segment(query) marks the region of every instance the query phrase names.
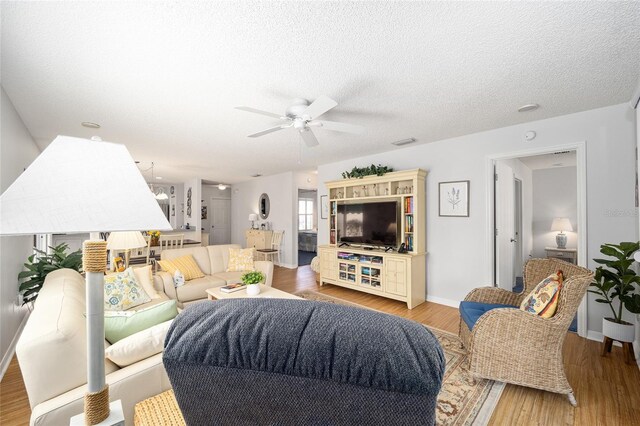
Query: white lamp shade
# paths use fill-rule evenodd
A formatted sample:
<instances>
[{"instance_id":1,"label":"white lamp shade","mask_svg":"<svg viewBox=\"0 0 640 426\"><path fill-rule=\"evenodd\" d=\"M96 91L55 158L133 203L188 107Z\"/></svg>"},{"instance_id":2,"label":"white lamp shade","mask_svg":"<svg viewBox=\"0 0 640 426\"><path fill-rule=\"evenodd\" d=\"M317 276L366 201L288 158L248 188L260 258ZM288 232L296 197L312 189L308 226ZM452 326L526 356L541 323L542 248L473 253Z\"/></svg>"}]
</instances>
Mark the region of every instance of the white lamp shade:
<instances>
[{"instance_id":1,"label":"white lamp shade","mask_svg":"<svg viewBox=\"0 0 640 426\"><path fill-rule=\"evenodd\" d=\"M107 240L107 248L110 250L126 250L139 248L147 246L147 242L140 231L117 231L115 232L111 232Z\"/></svg>"},{"instance_id":2,"label":"white lamp shade","mask_svg":"<svg viewBox=\"0 0 640 426\"><path fill-rule=\"evenodd\" d=\"M570 220L567 218L554 218L552 223L551 230L552 231L560 231L558 232L568 231L572 232L573 230Z\"/></svg>"},{"instance_id":3,"label":"white lamp shade","mask_svg":"<svg viewBox=\"0 0 640 426\"><path fill-rule=\"evenodd\" d=\"M258 215L254 213L253 213L249 215L249 219L247 220L251 221L255 221L258 220Z\"/></svg>"},{"instance_id":4,"label":"white lamp shade","mask_svg":"<svg viewBox=\"0 0 640 426\"><path fill-rule=\"evenodd\" d=\"M117 144L63 136L58 136L33 162L0 197L0 235L14 235L44 233L79 233L144 230L148 229L171 230L170 225L125 146Z\"/></svg>"}]
</instances>

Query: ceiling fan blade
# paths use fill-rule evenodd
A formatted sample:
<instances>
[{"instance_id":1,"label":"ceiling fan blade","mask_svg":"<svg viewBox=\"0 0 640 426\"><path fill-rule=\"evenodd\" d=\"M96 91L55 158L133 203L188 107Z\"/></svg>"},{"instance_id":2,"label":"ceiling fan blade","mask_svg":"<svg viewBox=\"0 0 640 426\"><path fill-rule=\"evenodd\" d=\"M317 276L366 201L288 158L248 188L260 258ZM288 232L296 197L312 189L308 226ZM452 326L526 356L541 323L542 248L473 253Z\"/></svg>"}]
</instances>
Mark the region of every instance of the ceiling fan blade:
<instances>
[{"instance_id":1,"label":"ceiling fan blade","mask_svg":"<svg viewBox=\"0 0 640 426\"><path fill-rule=\"evenodd\" d=\"M313 133L310 129L307 129L299 132L306 145L311 148L319 145L319 142Z\"/></svg>"},{"instance_id":2,"label":"ceiling fan blade","mask_svg":"<svg viewBox=\"0 0 640 426\"><path fill-rule=\"evenodd\" d=\"M322 128L330 130L355 134L360 134L364 132L364 127L358 125L354 125L340 122L321 120L317 120L307 123L312 126L317 125Z\"/></svg>"},{"instance_id":3,"label":"ceiling fan blade","mask_svg":"<svg viewBox=\"0 0 640 426\"><path fill-rule=\"evenodd\" d=\"M235 109L254 113L264 115L271 117L274 117L279 119L283 116L280 114L273 113L266 111L260 110L255 108L243 106L237 106L239 107L235 107Z\"/></svg>"},{"instance_id":4,"label":"ceiling fan blade","mask_svg":"<svg viewBox=\"0 0 640 426\"><path fill-rule=\"evenodd\" d=\"M271 128L270 128L247 136L253 138L258 137L277 131L278 131L291 126L278 126Z\"/></svg>"},{"instance_id":5,"label":"ceiling fan blade","mask_svg":"<svg viewBox=\"0 0 640 426\"><path fill-rule=\"evenodd\" d=\"M301 115L311 117L309 118L314 119L320 116L336 106L337 106L337 102L323 95L318 98L310 105L309 105Z\"/></svg>"}]
</instances>

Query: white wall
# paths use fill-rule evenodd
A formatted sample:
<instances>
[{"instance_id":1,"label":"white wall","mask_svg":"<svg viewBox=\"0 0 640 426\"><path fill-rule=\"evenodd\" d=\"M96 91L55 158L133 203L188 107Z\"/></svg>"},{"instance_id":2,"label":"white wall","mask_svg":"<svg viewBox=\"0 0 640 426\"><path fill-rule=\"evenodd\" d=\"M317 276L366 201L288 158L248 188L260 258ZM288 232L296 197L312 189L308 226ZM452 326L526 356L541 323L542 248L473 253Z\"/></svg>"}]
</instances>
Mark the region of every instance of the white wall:
<instances>
[{"instance_id":1,"label":"white wall","mask_svg":"<svg viewBox=\"0 0 640 426\"><path fill-rule=\"evenodd\" d=\"M262 193L268 194L270 201L270 214L265 221L271 223L273 230L284 230L282 248L281 263L285 266L295 268L297 261L297 250L294 254L294 237L297 246L297 230L294 235L294 200L297 200L297 189L294 183L294 172L287 172L280 174L255 178L251 180L233 185L233 190L231 191L232 227L231 237L232 243L239 244L244 247L246 246L245 232L250 226L248 219L250 213L258 214L258 201Z\"/></svg>"},{"instance_id":2,"label":"white wall","mask_svg":"<svg viewBox=\"0 0 640 426\"><path fill-rule=\"evenodd\" d=\"M33 237L0 237L0 354L2 361L0 365L0 377L2 376L13 354L16 337L27 311L17 303L18 289L17 275L22 269L22 265L33 251ZM39 155L39 150L3 88L0 88L1 105L0 134L0 186L1 192L5 191L31 162Z\"/></svg>"},{"instance_id":3,"label":"white wall","mask_svg":"<svg viewBox=\"0 0 640 426\"><path fill-rule=\"evenodd\" d=\"M397 149L388 152L319 166L319 182L341 179L341 172L356 166L379 163L400 170L420 167L427 170L427 294L428 298L457 304L474 287L491 283L491 254L486 251L492 236L487 226L490 207L487 193L489 188L487 164L488 156L585 141L587 154L587 259L597 256L599 245L603 242L633 240L638 238L637 210L634 201L636 136L635 131L635 114L626 103L604 108L478 133L427 144ZM438 217L437 193L439 181L471 180L470 193L470 218ZM588 305L588 330L601 331L601 319L607 308L592 302L591 295ZM327 220L319 220L319 244L326 244L328 240ZM535 130L538 136L533 142L525 142L523 135L527 130ZM328 194L324 186L319 184L319 196ZM589 259L588 265L592 270L597 265Z\"/></svg>"},{"instance_id":4,"label":"white wall","mask_svg":"<svg viewBox=\"0 0 640 426\"><path fill-rule=\"evenodd\" d=\"M533 170L533 256L537 258L546 258L545 247L557 247L555 239L558 232L550 230L553 219L557 217L568 217L575 232L567 232L567 248L577 248L577 209L577 167L560 167L556 168Z\"/></svg>"},{"instance_id":5,"label":"white wall","mask_svg":"<svg viewBox=\"0 0 640 426\"><path fill-rule=\"evenodd\" d=\"M188 181L184 183L183 191L184 213L183 218L185 227L188 223L190 227L190 231L185 230L185 239L192 239L197 241L201 241L201 202L202 190L201 179L197 178ZM191 201L191 217L188 216L187 193L190 188L192 192Z\"/></svg>"}]
</instances>

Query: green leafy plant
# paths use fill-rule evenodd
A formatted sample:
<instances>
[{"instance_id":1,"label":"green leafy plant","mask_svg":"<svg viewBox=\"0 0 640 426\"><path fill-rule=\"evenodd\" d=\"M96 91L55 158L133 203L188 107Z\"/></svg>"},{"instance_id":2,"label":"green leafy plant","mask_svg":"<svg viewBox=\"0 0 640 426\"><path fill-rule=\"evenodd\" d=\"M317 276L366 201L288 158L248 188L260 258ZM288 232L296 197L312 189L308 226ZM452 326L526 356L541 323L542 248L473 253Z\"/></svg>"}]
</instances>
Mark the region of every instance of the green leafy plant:
<instances>
[{"instance_id":1,"label":"green leafy plant","mask_svg":"<svg viewBox=\"0 0 640 426\"><path fill-rule=\"evenodd\" d=\"M362 168L355 167L350 171L346 171L342 173L342 177L346 179L355 178L362 178L366 176L373 175L381 176L389 172L393 172L393 169L386 166L371 164L372 165Z\"/></svg>"},{"instance_id":2,"label":"green leafy plant","mask_svg":"<svg viewBox=\"0 0 640 426\"><path fill-rule=\"evenodd\" d=\"M623 307L633 314L640 314L640 295L635 291L640 288L640 278L634 270L630 268L634 261L633 254L640 249L640 242L622 242L618 244L602 244L599 251L612 259L593 259L599 264L604 265L596 268L594 280L591 286L597 288L588 292L601 296L596 302L609 305L613 314L612 320L617 323L624 324L622 319ZM615 303L616 299L620 299L616 307Z\"/></svg>"},{"instance_id":3,"label":"green leafy plant","mask_svg":"<svg viewBox=\"0 0 640 426\"><path fill-rule=\"evenodd\" d=\"M36 253L28 257L27 262L23 264L26 270L19 273L18 278L21 282L19 285L19 291L22 296L23 304L35 301L42 287L46 277L49 273L56 270L66 268L80 272L82 267L82 254L80 250L70 253L66 253L68 246L65 242L54 247L48 247L52 250L50 254L40 250L34 249Z\"/></svg>"},{"instance_id":4,"label":"green leafy plant","mask_svg":"<svg viewBox=\"0 0 640 426\"><path fill-rule=\"evenodd\" d=\"M253 272L248 272L242 275L241 280L242 278L242 282L246 285L255 284L261 283L265 278L265 274L259 271L251 271Z\"/></svg>"}]
</instances>

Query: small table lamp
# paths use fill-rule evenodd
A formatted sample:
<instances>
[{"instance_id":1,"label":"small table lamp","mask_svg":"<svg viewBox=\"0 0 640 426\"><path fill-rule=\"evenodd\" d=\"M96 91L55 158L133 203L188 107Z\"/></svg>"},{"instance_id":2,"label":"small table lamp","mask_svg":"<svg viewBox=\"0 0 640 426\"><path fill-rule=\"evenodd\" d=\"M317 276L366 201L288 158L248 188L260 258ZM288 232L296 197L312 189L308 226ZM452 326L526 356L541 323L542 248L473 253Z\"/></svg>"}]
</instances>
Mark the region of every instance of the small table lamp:
<instances>
[{"instance_id":1,"label":"small table lamp","mask_svg":"<svg viewBox=\"0 0 640 426\"><path fill-rule=\"evenodd\" d=\"M105 377L104 330L104 276L107 258L107 243L99 239L99 232L128 231L151 229L170 230L171 227L125 146L117 144L63 136L58 136L33 162L0 197L0 235L25 235L59 233L90 233L90 240L83 243L83 268L86 274L87 366L87 390L84 403L85 412L71 419L71 424L124 424L120 400L109 404L108 388ZM114 176L126 184L118 186L118 192L114 192Z\"/></svg>"},{"instance_id":2,"label":"small table lamp","mask_svg":"<svg viewBox=\"0 0 640 426\"><path fill-rule=\"evenodd\" d=\"M259 220L258 219L258 215L254 213L251 213L248 220L251 222L251 229L257 229L255 226L255 221Z\"/></svg>"},{"instance_id":3,"label":"small table lamp","mask_svg":"<svg viewBox=\"0 0 640 426\"><path fill-rule=\"evenodd\" d=\"M112 253L117 250L125 250L125 268L129 267L130 251L131 249L135 249L147 246L147 242L140 231L128 231L124 232L111 232L107 240L107 249L112 251Z\"/></svg>"},{"instance_id":4,"label":"small table lamp","mask_svg":"<svg viewBox=\"0 0 640 426\"><path fill-rule=\"evenodd\" d=\"M570 220L567 218L554 218L551 227L551 231L559 231L556 237L557 248L564 249L566 248L567 241L567 237L564 231L568 231L572 232L573 230Z\"/></svg>"}]
</instances>

